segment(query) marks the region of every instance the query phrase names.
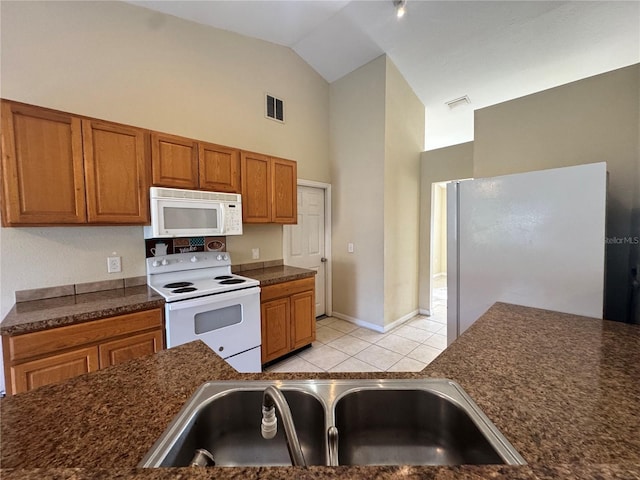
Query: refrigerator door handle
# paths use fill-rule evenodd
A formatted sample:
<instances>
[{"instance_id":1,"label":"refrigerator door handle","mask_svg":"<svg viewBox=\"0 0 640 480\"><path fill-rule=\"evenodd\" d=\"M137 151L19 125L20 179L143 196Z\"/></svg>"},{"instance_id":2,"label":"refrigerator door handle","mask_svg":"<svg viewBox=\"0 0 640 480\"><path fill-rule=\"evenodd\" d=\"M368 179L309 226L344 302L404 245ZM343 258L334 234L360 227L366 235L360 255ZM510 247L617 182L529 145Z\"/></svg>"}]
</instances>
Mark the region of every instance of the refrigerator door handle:
<instances>
[{"instance_id":1,"label":"refrigerator door handle","mask_svg":"<svg viewBox=\"0 0 640 480\"><path fill-rule=\"evenodd\" d=\"M447 184L447 297L447 342L449 346L460 334L460 321L459 317L460 313L459 290L459 230L460 182L455 181Z\"/></svg>"}]
</instances>

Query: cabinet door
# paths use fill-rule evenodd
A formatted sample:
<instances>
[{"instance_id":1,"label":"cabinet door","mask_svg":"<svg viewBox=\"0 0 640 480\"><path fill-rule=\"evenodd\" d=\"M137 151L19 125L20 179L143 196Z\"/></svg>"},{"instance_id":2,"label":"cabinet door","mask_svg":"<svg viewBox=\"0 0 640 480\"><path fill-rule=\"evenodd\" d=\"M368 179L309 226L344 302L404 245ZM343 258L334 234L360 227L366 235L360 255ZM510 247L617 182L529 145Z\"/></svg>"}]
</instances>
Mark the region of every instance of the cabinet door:
<instances>
[{"instance_id":1,"label":"cabinet door","mask_svg":"<svg viewBox=\"0 0 640 480\"><path fill-rule=\"evenodd\" d=\"M223 192L238 193L241 191L240 177L240 153L238 150L217 145L199 142L199 185L201 189Z\"/></svg>"},{"instance_id":2,"label":"cabinet door","mask_svg":"<svg viewBox=\"0 0 640 480\"><path fill-rule=\"evenodd\" d=\"M88 222L93 223L120 224L149 224L148 157L148 136L144 130L126 126L93 120L83 120L82 124L87 198Z\"/></svg>"},{"instance_id":3,"label":"cabinet door","mask_svg":"<svg viewBox=\"0 0 640 480\"><path fill-rule=\"evenodd\" d=\"M153 185L177 188L193 189L198 187L198 143L190 139L159 133L151 133L152 179Z\"/></svg>"},{"instance_id":4,"label":"cabinet door","mask_svg":"<svg viewBox=\"0 0 640 480\"><path fill-rule=\"evenodd\" d=\"M291 310L291 349L293 350L312 343L315 339L315 306L314 291L307 291L290 296Z\"/></svg>"},{"instance_id":5,"label":"cabinet door","mask_svg":"<svg viewBox=\"0 0 640 480\"><path fill-rule=\"evenodd\" d=\"M85 191L83 168L81 122L77 117L40 108L3 101L1 106L2 124L3 223L7 226L35 224L70 224L86 222Z\"/></svg>"},{"instance_id":6,"label":"cabinet door","mask_svg":"<svg viewBox=\"0 0 640 480\"><path fill-rule=\"evenodd\" d=\"M297 163L293 161L274 158L272 160L272 219L273 223L293 224L297 223Z\"/></svg>"},{"instance_id":7,"label":"cabinet door","mask_svg":"<svg viewBox=\"0 0 640 480\"><path fill-rule=\"evenodd\" d=\"M242 190L243 222L248 223L266 223L271 222L271 163L270 158L264 155L246 152L242 152L241 156L242 162Z\"/></svg>"},{"instance_id":8,"label":"cabinet door","mask_svg":"<svg viewBox=\"0 0 640 480\"><path fill-rule=\"evenodd\" d=\"M263 303L261 306L261 325L262 343L261 347L262 357L262 364L286 354L290 351L290 305L288 297Z\"/></svg>"},{"instance_id":9,"label":"cabinet door","mask_svg":"<svg viewBox=\"0 0 640 480\"><path fill-rule=\"evenodd\" d=\"M161 330L134 335L123 339L112 341L99 345L100 368L104 368L115 365L137 358L155 353L163 349L163 333Z\"/></svg>"},{"instance_id":10,"label":"cabinet door","mask_svg":"<svg viewBox=\"0 0 640 480\"><path fill-rule=\"evenodd\" d=\"M66 380L82 374L98 370L98 347L88 347L47 357L43 359L28 362L11 367L12 394L28 391L41 386Z\"/></svg>"}]
</instances>

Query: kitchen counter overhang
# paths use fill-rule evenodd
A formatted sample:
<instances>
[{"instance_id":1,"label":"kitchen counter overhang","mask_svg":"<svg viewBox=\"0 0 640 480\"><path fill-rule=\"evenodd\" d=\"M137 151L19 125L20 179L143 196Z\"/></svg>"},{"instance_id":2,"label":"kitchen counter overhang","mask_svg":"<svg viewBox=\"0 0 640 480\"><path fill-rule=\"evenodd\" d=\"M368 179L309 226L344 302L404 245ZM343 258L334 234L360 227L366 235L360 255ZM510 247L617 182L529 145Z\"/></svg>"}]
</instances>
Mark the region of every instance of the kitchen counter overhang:
<instances>
[{"instance_id":1,"label":"kitchen counter overhang","mask_svg":"<svg viewBox=\"0 0 640 480\"><path fill-rule=\"evenodd\" d=\"M179 469L138 470L134 468L197 387L208 380L343 378L450 378L461 385L530 465L519 467L496 466L428 467L317 467L293 472L292 467L216 469L197 473L188 470L190 478L332 478L339 474L344 478L405 478L429 476L435 478L592 478L595 474L607 478L640 478L640 327L498 303L421 373L275 374L239 374L199 341L75 379L1 400L1 455L2 478L46 478L50 476L89 478L102 475L126 478L173 478L187 472Z\"/></svg>"}]
</instances>

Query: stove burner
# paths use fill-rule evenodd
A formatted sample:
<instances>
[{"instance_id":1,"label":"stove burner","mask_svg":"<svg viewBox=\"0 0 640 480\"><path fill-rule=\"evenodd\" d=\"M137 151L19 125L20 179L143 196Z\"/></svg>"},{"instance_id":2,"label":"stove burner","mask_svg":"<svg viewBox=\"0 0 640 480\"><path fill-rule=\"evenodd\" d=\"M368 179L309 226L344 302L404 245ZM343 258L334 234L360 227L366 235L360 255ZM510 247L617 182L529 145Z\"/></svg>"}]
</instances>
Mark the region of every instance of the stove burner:
<instances>
[{"instance_id":1,"label":"stove burner","mask_svg":"<svg viewBox=\"0 0 640 480\"><path fill-rule=\"evenodd\" d=\"M232 279L233 277L229 275L220 275L222 276L218 276L214 277L214 280L221 280Z\"/></svg>"},{"instance_id":2,"label":"stove burner","mask_svg":"<svg viewBox=\"0 0 640 480\"><path fill-rule=\"evenodd\" d=\"M185 287L191 286L194 284L190 282L173 282L175 283L170 283L163 286L163 288L166 288L171 289Z\"/></svg>"},{"instance_id":3,"label":"stove burner","mask_svg":"<svg viewBox=\"0 0 640 480\"><path fill-rule=\"evenodd\" d=\"M221 281L220 284L226 285L231 284L236 284L245 282L245 280L236 278L232 278L230 279Z\"/></svg>"},{"instance_id":4,"label":"stove burner","mask_svg":"<svg viewBox=\"0 0 640 480\"><path fill-rule=\"evenodd\" d=\"M197 290L197 288L193 287L185 287L183 288L178 288L172 291L171 293L183 293L192 292ZM182 282L187 284L191 285L191 284L187 282Z\"/></svg>"}]
</instances>

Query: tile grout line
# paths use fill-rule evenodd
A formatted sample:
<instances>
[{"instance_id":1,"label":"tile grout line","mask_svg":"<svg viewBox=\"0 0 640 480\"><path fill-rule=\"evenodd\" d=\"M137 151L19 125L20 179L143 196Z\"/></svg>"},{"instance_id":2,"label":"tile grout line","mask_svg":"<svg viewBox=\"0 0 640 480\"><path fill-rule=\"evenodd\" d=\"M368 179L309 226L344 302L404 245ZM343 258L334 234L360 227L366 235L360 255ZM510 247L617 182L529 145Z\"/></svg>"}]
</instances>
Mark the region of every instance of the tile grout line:
<instances>
[{"instance_id":1,"label":"tile grout line","mask_svg":"<svg viewBox=\"0 0 640 480\"><path fill-rule=\"evenodd\" d=\"M284 361L296 359L301 360L326 373L330 373L330 370L352 359L359 361L379 371L387 372L397 364L406 359L425 365L431 363L420 360L408 356L421 346L424 346L441 353L444 349L425 343L436 335L446 338L446 335L442 335L436 331L430 331L408 323L414 320L425 320L440 325L440 329L447 324L430 319L430 317L418 315L404 324L398 327L408 326L429 334L427 338L420 342L394 333L395 329L385 333L373 332L374 335L379 333L380 337L372 341L364 339L352 334L356 329L364 327L357 327L347 332L345 332L337 328L332 328L331 325L342 320L333 318L331 322L326 324L326 319L331 319L331 316L316 323L318 329L325 328L329 328L340 334L338 337L332 338L326 343L318 339L314 340L320 345L318 348L326 346L347 356L348 357L328 369L321 366L308 359L296 354ZM376 346L394 355L401 355L401 358L394 362L386 369L381 369L367 361L357 358L357 355L371 347ZM381 341L392 335L402 339L419 343L405 354L400 353L378 344ZM331 345L331 343L346 337L364 342L368 345L353 355Z\"/></svg>"}]
</instances>

